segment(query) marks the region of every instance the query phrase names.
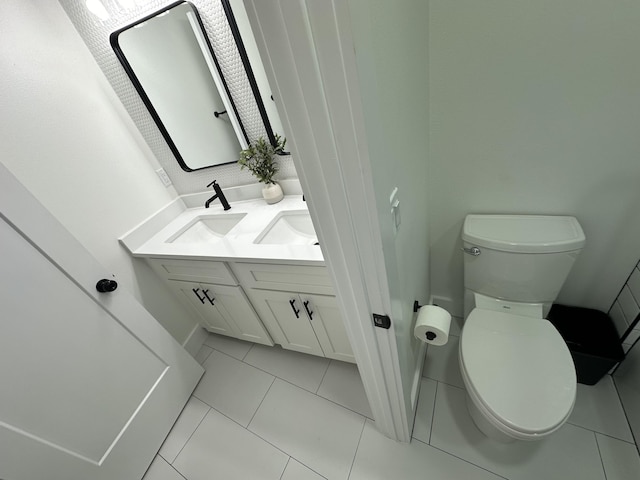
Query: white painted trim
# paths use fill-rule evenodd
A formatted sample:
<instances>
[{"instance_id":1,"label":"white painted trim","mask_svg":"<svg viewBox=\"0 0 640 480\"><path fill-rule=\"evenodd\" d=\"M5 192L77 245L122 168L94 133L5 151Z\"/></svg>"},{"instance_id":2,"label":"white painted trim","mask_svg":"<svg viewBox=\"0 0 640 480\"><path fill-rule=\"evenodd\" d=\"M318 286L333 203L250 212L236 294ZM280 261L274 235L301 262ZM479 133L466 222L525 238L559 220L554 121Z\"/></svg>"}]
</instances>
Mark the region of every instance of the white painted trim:
<instances>
[{"instance_id":1,"label":"white painted trim","mask_svg":"<svg viewBox=\"0 0 640 480\"><path fill-rule=\"evenodd\" d=\"M193 357L195 358L198 353L203 345L205 341L208 336L208 332L204 328L198 324L196 324L193 329L182 344L183 348Z\"/></svg>"},{"instance_id":2,"label":"white painted trim","mask_svg":"<svg viewBox=\"0 0 640 480\"><path fill-rule=\"evenodd\" d=\"M377 428L389 437L402 441L410 441L410 413L402 393L400 371L394 329L385 330L373 327L371 313L391 314L391 303L373 190L350 28L348 7L345 0L318 2L308 1L292 2L284 0L246 0L247 11L292 151L295 166L309 203L309 208L336 291L346 327L375 420Z\"/></svg>"}]
</instances>

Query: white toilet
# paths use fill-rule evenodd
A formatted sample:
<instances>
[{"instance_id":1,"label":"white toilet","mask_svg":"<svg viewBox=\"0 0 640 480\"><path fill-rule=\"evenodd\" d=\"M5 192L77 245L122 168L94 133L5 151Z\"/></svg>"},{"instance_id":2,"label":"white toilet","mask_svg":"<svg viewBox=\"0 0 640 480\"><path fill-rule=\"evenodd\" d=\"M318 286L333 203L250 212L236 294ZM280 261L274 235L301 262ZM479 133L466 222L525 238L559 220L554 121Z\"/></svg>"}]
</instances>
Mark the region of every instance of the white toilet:
<instances>
[{"instance_id":1,"label":"white toilet","mask_svg":"<svg viewBox=\"0 0 640 480\"><path fill-rule=\"evenodd\" d=\"M468 215L465 219L462 236L464 247L465 321L461 336L459 352L460 367L467 393L467 404L471 415L478 428L488 437L504 442L541 439L559 429L568 418L574 406L576 391L576 373L569 350L557 330L545 318L585 242L585 235L575 217L526 215Z\"/></svg>"}]
</instances>

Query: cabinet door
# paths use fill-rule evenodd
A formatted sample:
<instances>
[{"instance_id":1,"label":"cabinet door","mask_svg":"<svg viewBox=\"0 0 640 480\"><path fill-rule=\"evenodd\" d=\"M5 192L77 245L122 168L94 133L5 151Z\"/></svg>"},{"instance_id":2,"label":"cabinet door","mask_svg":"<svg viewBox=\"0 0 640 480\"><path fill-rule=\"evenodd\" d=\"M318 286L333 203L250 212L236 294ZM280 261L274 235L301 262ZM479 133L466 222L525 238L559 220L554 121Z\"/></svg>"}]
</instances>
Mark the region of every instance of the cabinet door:
<instances>
[{"instance_id":1,"label":"cabinet door","mask_svg":"<svg viewBox=\"0 0 640 480\"><path fill-rule=\"evenodd\" d=\"M301 296L305 312L309 315L313 329L326 357L352 363L356 363L353 353L335 297L331 296L302 294Z\"/></svg>"},{"instance_id":2,"label":"cabinet door","mask_svg":"<svg viewBox=\"0 0 640 480\"><path fill-rule=\"evenodd\" d=\"M237 286L232 286L201 284L202 289L208 290L207 294L213 303L226 320L229 325L233 326L237 333L237 337L241 339L270 346L274 344L261 321L256 314L253 308L246 297L241 287Z\"/></svg>"},{"instance_id":3,"label":"cabinet door","mask_svg":"<svg viewBox=\"0 0 640 480\"><path fill-rule=\"evenodd\" d=\"M230 336L237 337L239 332L234 329L232 324L229 324L225 315L211 300L212 296L211 286L197 283L169 280L168 282L172 289L178 293L179 297L192 307L198 314L202 321L203 326L209 331L220 334Z\"/></svg>"},{"instance_id":4,"label":"cabinet door","mask_svg":"<svg viewBox=\"0 0 640 480\"><path fill-rule=\"evenodd\" d=\"M317 338L306 314L300 298L297 293L251 289L249 294L256 310L276 342L284 348L300 352L322 356L324 355Z\"/></svg>"}]
</instances>

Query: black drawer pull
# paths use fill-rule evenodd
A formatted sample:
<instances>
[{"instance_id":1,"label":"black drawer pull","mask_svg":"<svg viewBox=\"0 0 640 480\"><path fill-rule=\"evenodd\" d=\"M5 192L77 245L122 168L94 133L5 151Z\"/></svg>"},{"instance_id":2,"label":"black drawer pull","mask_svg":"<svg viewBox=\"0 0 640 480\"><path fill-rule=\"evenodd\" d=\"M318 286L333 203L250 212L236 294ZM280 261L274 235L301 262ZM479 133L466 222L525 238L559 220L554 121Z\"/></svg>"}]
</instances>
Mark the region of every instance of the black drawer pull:
<instances>
[{"instance_id":1,"label":"black drawer pull","mask_svg":"<svg viewBox=\"0 0 640 480\"><path fill-rule=\"evenodd\" d=\"M297 319L301 318L299 316L300 310L297 310L295 306L295 299L291 299L289 302L292 309Z\"/></svg>"},{"instance_id":2,"label":"black drawer pull","mask_svg":"<svg viewBox=\"0 0 640 480\"><path fill-rule=\"evenodd\" d=\"M310 320L313 320L313 311L310 310L309 305L310 301L308 300L303 302L304 307L308 315Z\"/></svg>"},{"instance_id":3,"label":"black drawer pull","mask_svg":"<svg viewBox=\"0 0 640 480\"><path fill-rule=\"evenodd\" d=\"M199 288L194 288L192 290L196 297L200 300L202 304L205 304L204 297L202 297L198 294Z\"/></svg>"},{"instance_id":4,"label":"black drawer pull","mask_svg":"<svg viewBox=\"0 0 640 480\"><path fill-rule=\"evenodd\" d=\"M203 294L210 303L212 305L216 305L214 304L215 298L215 297L213 298L209 297L208 293L206 293L210 290L206 289L208 290L203 290Z\"/></svg>"}]
</instances>

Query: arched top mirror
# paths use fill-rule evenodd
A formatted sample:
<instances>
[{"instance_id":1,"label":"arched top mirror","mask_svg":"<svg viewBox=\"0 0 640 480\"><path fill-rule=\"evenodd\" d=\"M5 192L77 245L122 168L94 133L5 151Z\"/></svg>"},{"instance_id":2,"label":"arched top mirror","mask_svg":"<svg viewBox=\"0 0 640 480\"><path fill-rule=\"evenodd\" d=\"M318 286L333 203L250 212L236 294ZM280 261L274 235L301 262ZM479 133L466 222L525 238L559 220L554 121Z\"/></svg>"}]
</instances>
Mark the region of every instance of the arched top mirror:
<instances>
[{"instance_id":1,"label":"arched top mirror","mask_svg":"<svg viewBox=\"0 0 640 480\"><path fill-rule=\"evenodd\" d=\"M208 37L197 9L190 2L177 2L112 33L110 37L111 45L179 164L187 172L238 161L238 152L246 147L250 141L238 111L234 94L221 68L218 57ZM275 142L270 120L237 24L229 2L221 0L239 58L253 95L250 101L255 101L269 139Z\"/></svg>"}]
</instances>

